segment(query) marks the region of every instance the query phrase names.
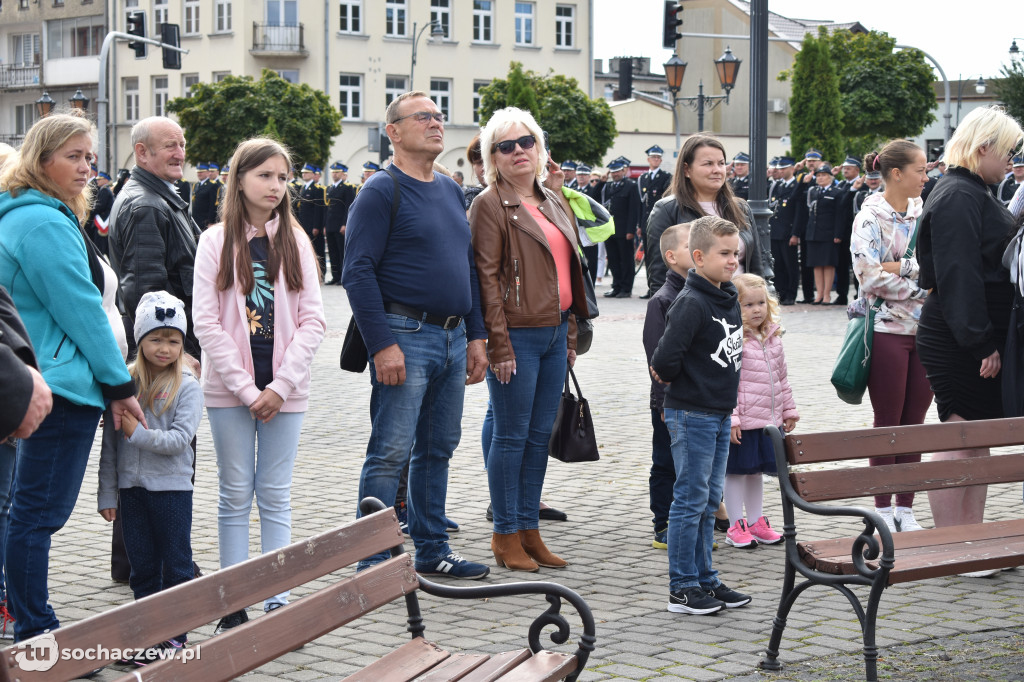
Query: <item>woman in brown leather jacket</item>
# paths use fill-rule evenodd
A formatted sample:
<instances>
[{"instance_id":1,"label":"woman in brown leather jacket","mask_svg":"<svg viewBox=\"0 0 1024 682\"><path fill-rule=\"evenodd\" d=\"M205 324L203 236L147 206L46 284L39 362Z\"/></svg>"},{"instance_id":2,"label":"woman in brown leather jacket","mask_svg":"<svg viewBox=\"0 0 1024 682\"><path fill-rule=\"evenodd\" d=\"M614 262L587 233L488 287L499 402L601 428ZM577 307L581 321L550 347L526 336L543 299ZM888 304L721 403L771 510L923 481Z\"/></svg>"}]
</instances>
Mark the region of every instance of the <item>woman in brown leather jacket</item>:
<instances>
[{"instance_id":1,"label":"woman in brown leather jacket","mask_svg":"<svg viewBox=\"0 0 1024 682\"><path fill-rule=\"evenodd\" d=\"M560 195L542 185L549 159L539 126L529 113L512 107L495 112L480 137L487 187L474 201L469 212L486 331L489 366L487 381L494 417L494 431L486 462L495 529L491 545L497 564L515 570L538 571L538 566L563 567L568 563L548 550L538 532L539 503L547 464L547 445L557 411L567 364L575 361L575 326L570 311L587 317L587 307L575 228Z\"/></svg>"}]
</instances>

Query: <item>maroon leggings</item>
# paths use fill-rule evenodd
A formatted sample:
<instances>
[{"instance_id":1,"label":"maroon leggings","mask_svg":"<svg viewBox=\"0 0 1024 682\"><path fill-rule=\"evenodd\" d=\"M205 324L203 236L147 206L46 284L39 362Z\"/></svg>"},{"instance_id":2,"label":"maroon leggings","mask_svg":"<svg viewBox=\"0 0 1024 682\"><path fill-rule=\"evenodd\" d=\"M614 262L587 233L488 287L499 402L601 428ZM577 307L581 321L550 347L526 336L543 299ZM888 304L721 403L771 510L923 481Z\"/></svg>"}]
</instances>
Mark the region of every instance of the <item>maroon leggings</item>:
<instances>
[{"instance_id":1,"label":"maroon leggings","mask_svg":"<svg viewBox=\"0 0 1024 682\"><path fill-rule=\"evenodd\" d=\"M868 390L874 414L874 427L922 424L932 400L933 394L916 350L914 336L876 332L874 332ZM871 466L877 466L898 463L915 463L921 461L921 454L893 457L873 457L869 459ZM914 492L896 494L896 506L911 507L914 499ZM891 494L875 495L875 508L890 507L892 502Z\"/></svg>"}]
</instances>

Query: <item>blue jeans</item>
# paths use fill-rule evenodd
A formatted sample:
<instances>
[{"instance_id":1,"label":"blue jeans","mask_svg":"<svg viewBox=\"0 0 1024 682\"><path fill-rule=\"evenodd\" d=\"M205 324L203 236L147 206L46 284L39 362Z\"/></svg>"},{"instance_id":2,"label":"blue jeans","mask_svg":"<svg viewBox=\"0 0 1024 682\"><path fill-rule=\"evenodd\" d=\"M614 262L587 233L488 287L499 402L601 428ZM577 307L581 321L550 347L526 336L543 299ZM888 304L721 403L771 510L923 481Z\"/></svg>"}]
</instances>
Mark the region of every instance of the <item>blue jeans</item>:
<instances>
[{"instance_id":1,"label":"blue jeans","mask_svg":"<svg viewBox=\"0 0 1024 682\"><path fill-rule=\"evenodd\" d=\"M240 406L229 408L206 408L217 457L219 485L218 514L218 532L221 569L247 560L249 556L249 520L254 496L259 511L261 548L264 553L286 546L291 542L291 517L290 494L293 470L304 413L300 412L279 412L268 424L253 418L248 408ZM264 601L265 610L272 604L286 604L289 592L285 591Z\"/></svg>"},{"instance_id":2,"label":"blue jeans","mask_svg":"<svg viewBox=\"0 0 1024 682\"><path fill-rule=\"evenodd\" d=\"M508 328L510 343L515 352L516 372L507 384L501 384L488 368L487 382L493 415L493 435L486 461L495 533L509 534L538 528L539 505L548 461L548 444L557 412L566 373L567 353L566 339L568 322L552 327Z\"/></svg>"},{"instance_id":3,"label":"blue jeans","mask_svg":"<svg viewBox=\"0 0 1024 682\"><path fill-rule=\"evenodd\" d=\"M653 515L652 522L656 531L664 529L668 523L670 507L673 499L673 491L676 479L671 444L671 438L666 424L662 419L661 410L651 408L653 433L652 438L652 461L649 478L649 486L650 508Z\"/></svg>"},{"instance_id":4,"label":"blue jeans","mask_svg":"<svg viewBox=\"0 0 1024 682\"><path fill-rule=\"evenodd\" d=\"M136 600L143 598L192 579L194 575L190 537L192 521L192 491L150 491L140 487L119 489L119 502L125 546L131 566L130 586Z\"/></svg>"},{"instance_id":5,"label":"blue jeans","mask_svg":"<svg viewBox=\"0 0 1024 682\"><path fill-rule=\"evenodd\" d=\"M6 570L8 605L15 617L15 642L59 627L59 621L48 601L48 567L51 536L63 527L71 515L80 491L101 411L95 407L77 405L58 395L53 395L53 409L32 436L19 442L13 496L6 545Z\"/></svg>"},{"instance_id":6,"label":"blue jeans","mask_svg":"<svg viewBox=\"0 0 1024 682\"><path fill-rule=\"evenodd\" d=\"M406 381L397 387L378 383L372 356L370 360L372 427L360 479L358 500L371 495L389 506L394 504L400 476L405 463L410 462L408 490L409 531L415 545L417 565L435 564L450 553L445 512L449 462L460 440L466 377L466 333L464 323L451 330L394 314L387 314L388 325L405 357ZM370 559L371 563L388 557L383 553Z\"/></svg>"},{"instance_id":7,"label":"blue jeans","mask_svg":"<svg viewBox=\"0 0 1024 682\"><path fill-rule=\"evenodd\" d=\"M706 589L716 587L720 582L712 565L714 514L722 500L725 472L728 459L731 415L679 410L665 408L666 425L671 436L671 447L676 474L673 498L669 513L668 544L670 591L675 592L685 588L700 586Z\"/></svg>"},{"instance_id":8,"label":"blue jeans","mask_svg":"<svg viewBox=\"0 0 1024 682\"><path fill-rule=\"evenodd\" d=\"M12 497L16 455L16 446L8 442L0 443L0 601L6 600L6 584L4 579L5 547Z\"/></svg>"}]
</instances>

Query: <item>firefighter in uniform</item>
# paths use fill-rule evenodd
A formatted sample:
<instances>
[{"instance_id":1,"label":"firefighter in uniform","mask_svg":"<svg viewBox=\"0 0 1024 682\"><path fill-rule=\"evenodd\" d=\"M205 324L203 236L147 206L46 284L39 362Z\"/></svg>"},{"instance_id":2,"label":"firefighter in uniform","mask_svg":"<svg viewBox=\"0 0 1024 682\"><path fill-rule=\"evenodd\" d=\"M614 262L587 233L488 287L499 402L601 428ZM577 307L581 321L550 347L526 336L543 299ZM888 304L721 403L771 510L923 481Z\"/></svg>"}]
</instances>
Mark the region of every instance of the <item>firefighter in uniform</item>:
<instances>
[{"instance_id":1,"label":"firefighter in uniform","mask_svg":"<svg viewBox=\"0 0 1024 682\"><path fill-rule=\"evenodd\" d=\"M738 197L747 200L749 193L750 181L749 170L750 158L748 154L744 152L737 153L732 161L734 175L729 181L734 194Z\"/></svg>"},{"instance_id":2,"label":"firefighter in uniform","mask_svg":"<svg viewBox=\"0 0 1024 682\"><path fill-rule=\"evenodd\" d=\"M863 183L860 173L862 166L860 159L848 155L841 168L843 180L839 182L838 187L846 191L841 208L840 224L836 224L840 242L837 256L836 287L838 294L835 304L845 306L848 302L848 294L851 281L852 265L852 257L850 246L853 222L856 215L853 211L853 199ZM853 278L855 298L859 287L857 280Z\"/></svg>"},{"instance_id":3,"label":"firefighter in uniform","mask_svg":"<svg viewBox=\"0 0 1024 682\"><path fill-rule=\"evenodd\" d=\"M634 259L636 244L636 237L640 216L640 196L635 181L627 176L630 161L621 156L607 164L612 178L603 186L602 203L609 211L615 222L615 233L605 242L607 251L609 264L613 277L613 287L603 295L607 297L626 298L631 297L635 272Z\"/></svg>"},{"instance_id":4,"label":"firefighter in uniform","mask_svg":"<svg viewBox=\"0 0 1024 682\"><path fill-rule=\"evenodd\" d=\"M215 207L217 195L217 175L219 168L216 164L206 163L200 163L197 168L200 181L194 189L194 194L191 208L193 219L201 230L205 230L209 225L216 222L216 211Z\"/></svg>"},{"instance_id":5,"label":"firefighter in uniform","mask_svg":"<svg viewBox=\"0 0 1024 682\"><path fill-rule=\"evenodd\" d=\"M564 175L563 185L570 189L579 190L579 186L576 177L578 163L570 160L564 160L560 165L560 170L562 170Z\"/></svg>"},{"instance_id":6,"label":"firefighter in uniform","mask_svg":"<svg viewBox=\"0 0 1024 682\"><path fill-rule=\"evenodd\" d=\"M348 168L339 162L335 162L329 166L333 182L326 190L326 215L324 225L328 254L331 267L331 275L325 284L332 284L341 285L342 265L343 264L345 231L349 209L356 196L356 187L346 181Z\"/></svg>"},{"instance_id":7,"label":"firefighter in uniform","mask_svg":"<svg viewBox=\"0 0 1024 682\"><path fill-rule=\"evenodd\" d=\"M637 181L641 209L639 227L643 240L644 254L660 257L660 246L656 244L648 244L646 237L646 231L647 221L655 203L663 197L670 187L672 175L668 172L660 169L664 150L659 145L654 145L645 150L649 167L640 177ZM653 292L649 290L639 298L649 299Z\"/></svg>"},{"instance_id":8,"label":"firefighter in uniform","mask_svg":"<svg viewBox=\"0 0 1024 682\"><path fill-rule=\"evenodd\" d=\"M1012 160L1012 172L1003 179L997 186L996 197L1004 206L1008 205L1016 192L1019 185L1024 184L1024 154L1014 156Z\"/></svg>"},{"instance_id":9,"label":"firefighter in uniform","mask_svg":"<svg viewBox=\"0 0 1024 682\"><path fill-rule=\"evenodd\" d=\"M800 187L794 175L794 160L789 157L778 157L775 162L779 177L773 181L769 193L769 207L773 212L769 222L772 254L775 262L775 285L782 305L791 305L795 303L799 282L799 265L797 240L794 236L794 227L798 206L797 198L800 194Z\"/></svg>"},{"instance_id":10,"label":"firefighter in uniform","mask_svg":"<svg viewBox=\"0 0 1024 682\"><path fill-rule=\"evenodd\" d=\"M326 208L326 190L323 186L316 183L314 177L317 167L309 162L302 167L301 175L303 183L298 193L296 217L312 243L320 265L321 272L325 272L325 254L324 219Z\"/></svg>"}]
</instances>

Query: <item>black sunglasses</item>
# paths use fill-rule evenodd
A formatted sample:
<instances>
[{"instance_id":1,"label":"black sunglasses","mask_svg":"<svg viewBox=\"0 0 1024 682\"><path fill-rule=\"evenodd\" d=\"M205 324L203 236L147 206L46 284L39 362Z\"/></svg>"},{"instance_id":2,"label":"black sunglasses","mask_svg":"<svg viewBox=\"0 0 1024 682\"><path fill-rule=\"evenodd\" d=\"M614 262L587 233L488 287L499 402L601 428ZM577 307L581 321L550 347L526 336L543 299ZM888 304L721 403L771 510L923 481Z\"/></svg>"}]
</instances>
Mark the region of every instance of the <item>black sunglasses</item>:
<instances>
[{"instance_id":1,"label":"black sunglasses","mask_svg":"<svg viewBox=\"0 0 1024 682\"><path fill-rule=\"evenodd\" d=\"M514 140L505 140L493 145L491 151L492 155L496 151L500 151L502 154L507 155L513 153L517 144L525 151L534 147L536 143L536 139L534 135L526 135Z\"/></svg>"}]
</instances>

